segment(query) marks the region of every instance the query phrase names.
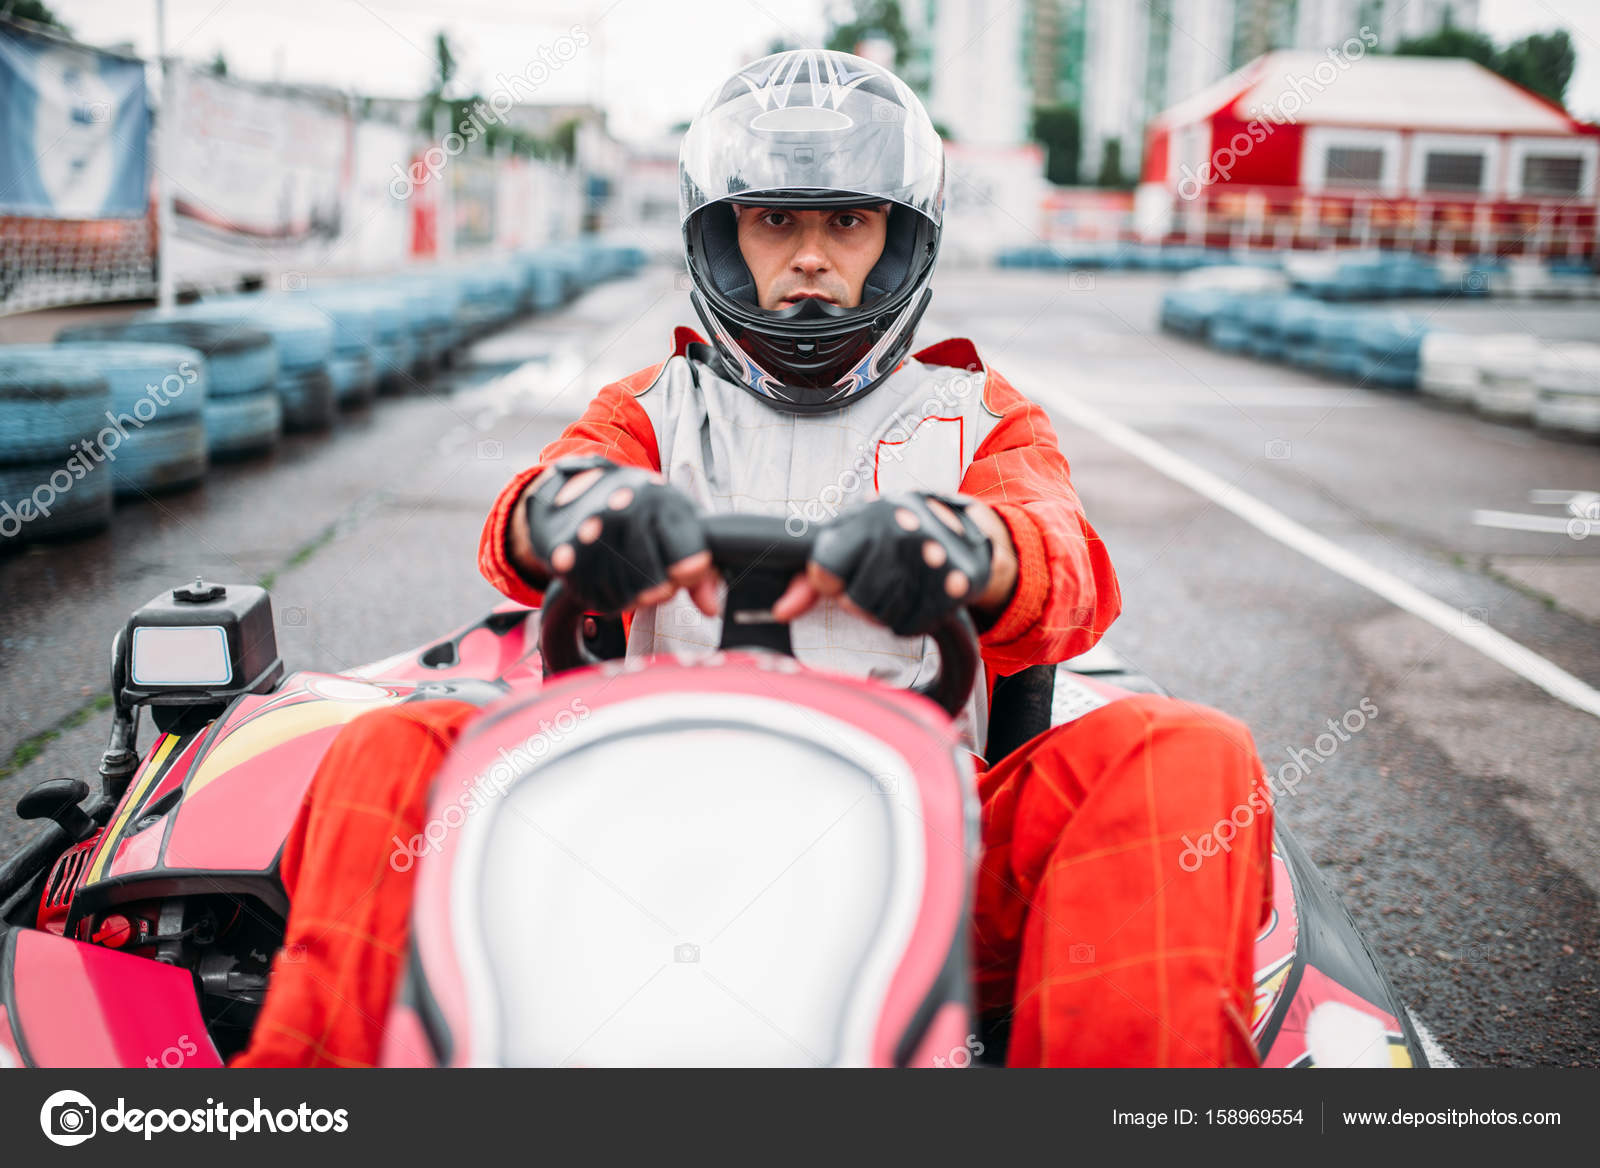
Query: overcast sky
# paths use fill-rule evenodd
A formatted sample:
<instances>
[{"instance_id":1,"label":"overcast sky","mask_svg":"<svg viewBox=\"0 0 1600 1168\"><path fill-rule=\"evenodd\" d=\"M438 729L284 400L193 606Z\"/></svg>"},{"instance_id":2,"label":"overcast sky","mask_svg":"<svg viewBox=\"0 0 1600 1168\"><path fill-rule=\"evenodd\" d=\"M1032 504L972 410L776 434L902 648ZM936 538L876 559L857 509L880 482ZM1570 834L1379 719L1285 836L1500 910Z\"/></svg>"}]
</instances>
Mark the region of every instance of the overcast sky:
<instances>
[{"instance_id":1,"label":"overcast sky","mask_svg":"<svg viewBox=\"0 0 1600 1168\"><path fill-rule=\"evenodd\" d=\"M431 77L433 35L446 27L460 57L462 82L487 96L496 87L496 76L522 73L576 24L592 42L550 76L538 96L550 101L604 100L615 133L630 138L649 136L691 116L718 78L762 52L775 36L812 44L823 34L823 0L403 0L166 0L169 51L187 59L208 60L221 49L234 73L245 77L317 82L382 96L417 96ZM1569 107L1579 115L1600 120L1600 0L1481 0L1482 27L1499 42L1563 26L1577 47L1578 67L1568 91ZM155 0L48 0L81 39L100 44L131 42L141 54L155 54Z\"/></svg>"}]
</instances>

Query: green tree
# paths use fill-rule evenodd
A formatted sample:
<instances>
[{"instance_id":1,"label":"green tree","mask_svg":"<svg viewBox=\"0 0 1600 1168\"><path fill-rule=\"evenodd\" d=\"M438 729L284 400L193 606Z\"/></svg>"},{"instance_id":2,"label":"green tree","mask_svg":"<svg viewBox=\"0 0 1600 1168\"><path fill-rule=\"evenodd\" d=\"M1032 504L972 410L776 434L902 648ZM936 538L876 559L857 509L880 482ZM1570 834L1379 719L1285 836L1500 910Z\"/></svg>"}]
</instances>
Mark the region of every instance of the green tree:
<instances>
[{"instance_id":1,"label":"green tree","mask_svg":"<svg viewBox=\"0 0 1600 1168\"><path fill-rule=\"evenodd\" d=\"M1547 34L1533 34L1509 45L1497 55L1493 66L1497 72L1509 80L1564 107L1565 92L1575 67L1576 54L1567 31L1559 29Z\"/></svg>"},{"instance_id":2,"label":"green tree","mask_svg":"<svg viewBox=\"0 0 1600 1168\"><path fill-rule=\"evenodd\" d=\"M488 106L481 95L448 96L459 71L459 63L447 34L442 31L436 34L434 45L434 72L428 90L421 99L418 125L422 133L431 138L435 134L440 113L444 115L445 132L470 133L465 127L477 126L479 137L468 149L479 149L491 154L509 150L512 154L545 158L556 157L571 161L575 154L576 120L556 127L548 140L490 116Z\"/></svg>"},{"instance_id":3,"label":"green tree","mask_svg":"<svg viewBox=\"0 0 1600 1168\"><path fill-rule=\"evenodd\" d=\"M458 63L446 32L442 30L435 35L434 50L434 71L428 91L423 96L419 113L419 127L423 133L431 135L434 130L439 109L449 104L445 95L457 72ZM457 110L451 109L451 125L457 124Z\"/></svg>"},{"instance_id":4,"label":"green tree","mask_svg":"<svg viewBox=\"0 0 1600 1168\"><path fill-rule=\"evenodd\" d=\"M228 76L228 65L225 57L220 47L216 52L212 62L209 67L210 73L215 76L222 77Z\"/></svg>"},{"instance_id":5,"label":"green tree","mask_svg":"<svg viewBox=\"0 0 1600 1168\"><path fill-rule=\"evenodd\" d=\"M876 36L889 40L894 48L894 69L898 73L911 63L913 52L912 39L898 0L854 0L849 19L830 18L830 27L824 45L829 50L852 52L862 40Z\"/></svg>"},{"instance_id":6,"label":"green tree","mask_svg":"<svg viewBox=\"0 0 1600 1168\"><path fill-rule=\"evenodd\" d=\"M1119 138L1109 138L1103 144L1102 158L1095 184L1102 187L1123 188L1131 185L1123 174L1121 160L1121 146Z\"/></svg>"},{"instance_id":7,"label":"green tree","mask_svg":"<svg viewBox=\"0 0 1600 1168\"><path fill-rule=\"evenodd\" d=\"M69 31L67 27L54 13L50 8L39 0L0 0L0 16L24 20L65 32Z\"/></svg>"},{"instance_id":8,"label":"green tree","mask_svg":"<svg viewBox=\"0 0 1600 1168\"><path fill-rule=\"evenodd\" d=\"M1530 35L1499 50L1486 34L1446 25L1432 35L1401 41L1393 52L1398 55L1463 58L1473 60L1511 81L1560 105L1564 105L1565 91L1575 67L1576 56L1569 34L1563 30Z\"/></svg>"},{"instance_id":9,"label":"green tree","mask_svg":"<svg viewBox=\"0 0 1600 1168\"><path fill-rule=\"evenodd\" d=\"M1434 33L1401 41L1394 50L1395 55L1463 58L1470 59L1493 69L1496 56L1495 45L1489 37L1475 30L1457 28L1448 23Z\"/></svg>"},{"instance_id":10,"label":"green tree","mask_svg":"<svg viewBox=\"0 0 1600 1168\"><path fill-rule=\"evenodd\" d=\"M1076 185L1079 180L1079 157L1081 149L1080 115L1077 106L1065 103L1033 107L1030 137L1046 150L1046 177L1050 182L1061 185Z\"/></svg>"}]
</instances>

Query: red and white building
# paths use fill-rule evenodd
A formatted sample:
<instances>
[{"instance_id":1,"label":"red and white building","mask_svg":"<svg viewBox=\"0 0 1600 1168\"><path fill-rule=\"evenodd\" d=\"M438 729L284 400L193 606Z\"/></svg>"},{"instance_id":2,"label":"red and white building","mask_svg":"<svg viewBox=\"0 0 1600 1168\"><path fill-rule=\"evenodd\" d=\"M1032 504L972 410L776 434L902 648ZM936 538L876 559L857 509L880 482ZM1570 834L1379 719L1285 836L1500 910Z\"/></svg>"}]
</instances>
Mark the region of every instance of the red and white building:
<instances>
[{"instance_id":1,"label":"red and white building","mask_svg":"<svg viewBox=\"0 0 1600 1168\"><path fill-rule=\"evenodd\" d=\"M1355 60L1330 53L1271 52L1162 113L1147 128L1143 175L1134 210L1137 233L1145 239L1213 246L1318 247L1391 247L1447 253L1595 257L1597 252L1597 172L1600 168L1600 127L1577 122L1559 107L1464 59L1364 55Z\"/></svg>"}]
</instances>

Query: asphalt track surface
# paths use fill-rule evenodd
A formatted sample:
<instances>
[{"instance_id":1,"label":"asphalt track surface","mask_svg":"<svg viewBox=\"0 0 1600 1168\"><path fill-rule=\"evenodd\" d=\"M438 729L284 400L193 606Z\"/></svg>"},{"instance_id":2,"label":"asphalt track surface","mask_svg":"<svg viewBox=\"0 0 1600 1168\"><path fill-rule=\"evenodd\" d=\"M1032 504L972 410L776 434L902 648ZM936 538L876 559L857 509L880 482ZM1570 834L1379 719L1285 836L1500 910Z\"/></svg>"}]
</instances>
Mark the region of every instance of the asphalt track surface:
<instances>
[{"instance_id":1,"label":"asphalt track surface","mask_svg":"<svg viewBox=\"0 0 1600 1168\"><path fill-rule=\"evenodd\" d=\"M947 272L920 336L971 335L994 366L1050 410L1089 517L1108 543L1124 592L1124 610L1107 643L1179 696L1221 707L1249 724L1269 771L1313 751L1308 773L1278 807L1365 930L1409 1005L1464 1065L1600 1065L1600 720L1488 656L1446 621L1430 623L1196 488L1204 480L1334 547L1345 564L1413 588L1460 613L1461 629L1491 628L1584 687L1600 687L1600 538L1486 528L1473 522L1476 509L1559 515L1528 500L1532 489L1600 490L1600 449L1434 407L1412 396L1350 386L1162 335L1154 326L1163 276ZM280 647L290 668L337 670L380 658L481 615L498 597L475 571L477 535L492 496L605 382L663 357L672 325L694 320L679 279L657 268L483 341L429 393L395 399L344 418L334 435L291 439L270 459L218 468L201 489L121 506L110 533L0 560L0 756L14 771L0 782L1 806L44 777L93 774L107 720L91 703L106 690L109 638L137 605L195 574L232 581L271 579ZM1593 304L1431 303L1417 305L1438 327L1592 337L1600 316ZM1329 750L1329 725L1366 702L1378 712ZM0 819L0 850L15 846L29 825Z\"/></svg>"}]
</instances>

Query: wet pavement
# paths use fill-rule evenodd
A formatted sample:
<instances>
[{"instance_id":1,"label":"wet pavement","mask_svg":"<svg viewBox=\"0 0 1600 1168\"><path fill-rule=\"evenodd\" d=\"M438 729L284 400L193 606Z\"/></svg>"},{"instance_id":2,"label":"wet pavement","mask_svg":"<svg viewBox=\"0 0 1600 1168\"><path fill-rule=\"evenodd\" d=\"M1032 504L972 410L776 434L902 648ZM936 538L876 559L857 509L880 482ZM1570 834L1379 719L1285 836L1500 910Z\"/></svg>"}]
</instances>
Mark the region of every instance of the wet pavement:
<instances>
[{"instance_id":1,"label":"wet pavement","mask_svg":"<svg viewBox=\"0 0 1600 1168\"><path fill-rule=\"evenodd\" d=\"M1108 543L1124 592L1124 613L1107 638L1130 661L1181 696L1221 707L1249 723L1269 768L1367 699L1379 713L1323 760L1279 807L1373 941L1404 998L1465 1064L1600 1064L1600 721L1238 517L1056 409L1056 427L1090 518ZM493 495L605 382L665 356L672 325L695 319L672 272L655 269L481 342L431 394L396 398L344 418L331 436L292 438L269 460L218 467L200 490L122 505L109 533L0 560L0 759L22 764L0 783L0 805L43 777L92 774L107 722L93 700L106 690L110 637L137 605L195 574L228 581L271 580L280 648L289 667L340 670L427 640L486 611L498 597L475 570L477 535ZM1479 527L1474 510L1547 511L1527 499L1532 489L1600 489L1600 448L1437 408L1411 395L1364 389L1209 349L1156 331L1159 274L947 273L920 336L972 335L991 363L1036 400L1086 403L1350 553L1507 636L1591 686L1600 686L1600 640L1594 591L1600 539ZM1415 306L1437 328L1592 337L1600 312L1593 304L1431 302ZM24 824L0 818L0 850L14 845Z\"/></svg>"}]
</instances>

